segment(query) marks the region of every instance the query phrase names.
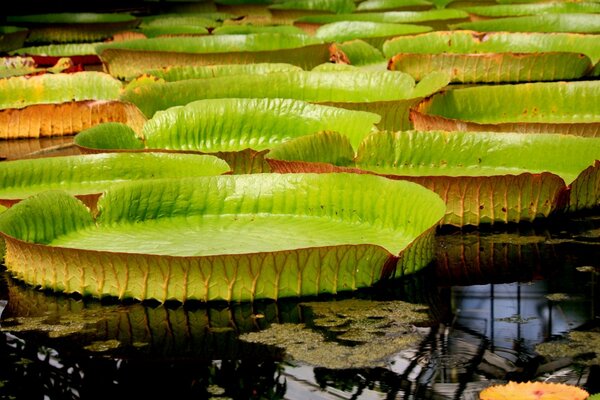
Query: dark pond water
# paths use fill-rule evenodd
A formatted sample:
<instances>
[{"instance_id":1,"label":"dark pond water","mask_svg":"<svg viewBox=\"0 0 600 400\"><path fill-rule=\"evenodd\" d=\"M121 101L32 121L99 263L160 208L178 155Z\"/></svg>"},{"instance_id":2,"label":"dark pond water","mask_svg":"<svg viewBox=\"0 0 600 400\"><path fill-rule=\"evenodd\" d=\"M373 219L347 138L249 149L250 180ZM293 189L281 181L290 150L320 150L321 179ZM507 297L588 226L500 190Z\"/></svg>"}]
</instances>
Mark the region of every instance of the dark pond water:
<instances>
[{"instance_id":1,"label":"dark pond water","mask_svg":"<svg viewBox=\"0 0 600 400\"><path fill-rule=\"evenodd\" d=\"M482 387L508 380L541 380L570 383L586 387L592 393L600 392L598 384L599 323L600 217L588 216L547 224L468 232L445 231L439 236L436 262L417 275L349 295L309 299L229 305L121 303L74 298L36 290L19 283L2 270L0 280L0 399L160 398L159 393L169 392L169 399L281 399L476 399ZM258 343L262 335L280 342L277 346ZM414 324L402 319L417 315ZM542 351L539 343L551 343Z\"/></svg>"}]
</instances>

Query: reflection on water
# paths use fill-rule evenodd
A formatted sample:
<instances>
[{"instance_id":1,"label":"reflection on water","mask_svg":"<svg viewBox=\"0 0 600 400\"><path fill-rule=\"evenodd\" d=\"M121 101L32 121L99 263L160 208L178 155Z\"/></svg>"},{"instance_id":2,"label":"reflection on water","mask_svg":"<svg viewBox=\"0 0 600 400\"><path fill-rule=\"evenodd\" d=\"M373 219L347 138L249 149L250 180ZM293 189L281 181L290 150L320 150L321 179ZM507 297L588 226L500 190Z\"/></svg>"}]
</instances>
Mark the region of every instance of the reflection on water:
<instances>
[{"instance_id":1,"label":"reflection on water","mask_svg":"<svg viewBox=\"0 0 600 400\"><path fill-rule=\"evenodd\" d=\"M595 394L598 366L579 362L578 356L542 355L536 353L536 344L564 340L570 330L598 330L598 277L600 254L600 218L588 217L554 226L521 227L489 232L445 232L438 239L437 261L420 274L348 296L232 305L111 303L78 299L34 290L4 276L0 282L0 398L59 399L109 397L123 398L124 393L135 393L135 398L152 398L168 384L171 398L230 398L393 399L477 399L479 391L495 382L538 379L581 385ZM399 323L372 312L401 301L427 306L430 321L417 323L412 332L417 332L420 340L367 367L334 369L290 359L292 345L284 342L277 347L240 340L240 335L256 332L268 332L271 327L289 323L322 336L323 341L358 348L367 336L353 332L354 341L343 340L350 325L367 327L378 345L386 346L408 329L398 329ZM321 305L360 304L373 309L367 313L367 323L348 322L343 307L334 312L339 318L325 317L314 309ZM589 352L600 353L593 345ZM349 298L369 301L349 302Z\"/></svg>"}]
</instances>

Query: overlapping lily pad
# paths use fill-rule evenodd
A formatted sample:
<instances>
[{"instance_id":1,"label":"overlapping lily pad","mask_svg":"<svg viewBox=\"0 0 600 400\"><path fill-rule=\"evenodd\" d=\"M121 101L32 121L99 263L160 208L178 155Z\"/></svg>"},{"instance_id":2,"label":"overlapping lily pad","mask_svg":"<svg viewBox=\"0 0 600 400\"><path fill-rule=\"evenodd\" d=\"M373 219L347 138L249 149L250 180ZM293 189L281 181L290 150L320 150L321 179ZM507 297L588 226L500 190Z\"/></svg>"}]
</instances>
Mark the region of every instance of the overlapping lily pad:
<instances>
[{"instance_id":1,"label":"overlapping lily pad","mask_svg":"<svg viewBox=\"0 0 600 400\"><path fill-rule=\"evenodd\" d=\"M579 82L546 82L511 85L482 86L450 90L432 97L424 101L411 111L411 118L417 130L463 130L509 132L552 132L586 136L600 136L600 130L600 81L581 81Z\"/></svg>"},{"instance_id":2,"label":"overlapping lily pad","mask_svg":"<svg viewBox=\"0 0 600 400\"><path fill-rule=\"evenodd\" d=\"M438 193L445 201L448 208L443 223L457 226L529 221L564 211L575 211L600 206L600 186L597 179L600 168L600 140L569 135L508 133L502 134L475 132L391 132L381 132L370 135L359 146L353 163L344 163L339 160L349 160L352 151L346 139L340 135L323 134L287 143L271 151L267 156L273 170L280 172L322 172L345 171L352 167L355 172L372 173L395 179L404 179L419 183ZM329 155L336 152L345 154L334 159Z\"/></svg>"},{"instance_id":3,"label":"overlapping lily pad","mask_svg":"<svg viewBox=\"0 0 600 400\"><path fill-rule=\"evenodd\" d=\"M453 29L465 29L483 32L560 32L583 33L600 33L600 15L580 13L581 14L546 14L529 16L511 17L460 23L452 26Z\"/></svg>"},{"instance_id":4,"label":"overlapping lily pad","mask_svg":"<svg viewBox=\"0 0 600 400\"><path fill-rule=\"evenodd\" d=\"M357 8L353 0L285 0L268 6L269 12L278 20L283 22L295 20L303 16L316 14L329 13L340 14L351 13Z\"/></svg>"},{"instance_id":5,"label":"overlapping lily pad","mask_svg":"<svg viewBox=\"0 0 600 400\"><path fill-rule=\"evenodd\" d=\"M144 73L168 82L191 79L212 78L222 76L256 74L264 74L276 72L301 71L300 67L291 64L281 63L255 63L251 64L232 64L218 65L196 66L182 66L166 67L161 69L149 70Z\"/></svg>"},{"instance_id":6,"label":"overlapping lily pad","mask_svg":"<svg viewBox=\"0 0 600 400\"><path fill-rule=\"evenodd\" d=\"M337 65L344 64L361 67L386 70L388 65L388 61L384 56L381 51L364 41L358 39L341 43L335 43L330 46L330 60L333 61Z\"/></svg>"},{"instance_id":7,"label":"overlapping lily pad","mask_svg":"<svg viewBox=\"0 0 600 400\"><path fill-rule=\"evenodd\" d=\"M136 76L147 70L171 66L260 63L289 63L309 69L328 60L328 45L318 39L303 35L295 35L271 33L258 33L245 35L212 35L196 37L171 37L136 40L106 44L98 47L99 54L108 71L114 76L128 79Z\"/></svg>"},{"instance_id":8,"label":"overlapping lily pad","mask_svg":"<svg viewBox=\"0 0 600 400\"><path fill-rule=\"evenodd\" d=\"M6 57L0 58L0 79L20 76L33 75L44 73L59 73L74 67L71 60L67 58L60 59L53 65L47 68L38 66L38 65L34 59L30 57L22 57L17 56L13 57Z\"/></svg>"},{"instance_id":9,"label":"overlapping lily pad","mask_svg":"<svg viewBox=\"0 0 600 400\"><path fill-rule=\"evenodd\" d=\"M32 57L39 65L49 65L56 64L60 58L69 58L72 60L73 64L82 65L99 64L100 60L96 52L96 46L100 43L78 43L74 44L57 44L51 45L26 47L17 49L10 53L15 55Z\"/></svg>"},{"instance_id":10,"label":"overlapping lily pad","mask_svg":"<svg viewBox=\"0 0 600 400\"><path fill-rule=\"evenodd\" d=\"M139 138L133 130L123 125L109 124L98 125L77 135L74 143L88 151L112 151L137 150L191 152L215 154L229 162L235 172L261 172L268 169L263 160L264 153L270 149L295 138L323 131L335 131L344 133L355 146L373 130L380 118L377 114L318 105L290 99L208 99L198 101L156 113L153 118L146 122Z\"/></svg>"},{"instance_id":11,"label":"overlapping lily pad","mask_svg":"<svg viewBox=\"0 0 600 400\"><path fill-rule=\"evenodd\" d=\"M24 41L28 34L28 30L25 28L10 26L0 26L0 52L7 52L18 48L23 46Z\"/></svg>"},{"instance_id":12,"label":"overlapping lily pad","mask_svg":"<svg viewBox=\"0 0 600 400\"><path fill-rule=\"evenodd\" d=\"M335 293L372 285L381 280L413 272L425 266L432 258L434 229L444 213L444 205L437 195L415 184L376 177L351 174L257 174L140 182L113 186L99 199L97 218L93 217L82 203L63 192L47 192L18 203L0 216L0 231L4 233L7 245L6 264L9 271L27 283L70 293L77 292L87 295L160 300L246 300Z\"/></svg>"},{"instance_id":13,"label":"overlapping lily pad","mask_svg":"<svg viewBox=\"0 0 600 400\"><path fill-rule=\"evenodd\" d=\"M0 204L10 206L29 196L45 191L61 189L82 199L89 206L95 209L95 203L101 192L114 183L144 179L175 178L223 174L231 170L225 162L213 156L157 153L134 154L130 153L87 155L42 158L36 159L9 161L0 163Z\"/></svg>"},{"instance_id":14,"label":"overlapping lily pad","mask_svg":"<svg viewBox=\"0 0 600 400\"><path fill-rule=\"evenodd\" d=\"M367 12L363 13L341 14L327 14L301 17L294 21L294 25L298 26L309 33L314 33L320 25L343 21L361 21L387 23L395 23L416 24L429 26L435 29L448 29L448 24L464 21L468 19L468 13L464 11L456 9L442 9L440 10L414 11L396 11L375 13Z\"/></svg>"},{"instance_id":15,"label":"overlapping lily pad","mask_svg":"<svg viewBox=\"0 0 600 400\"><path fill-rule=\"evenodd\" d=\"M433 3L426 0L365 0L357 5L356 12L368 12L383 11L406 10L426 10L433 7Z\"/></svg>"},{"instance_id":16,"label":"overlapping lily pad","mask_svg":"<svg viewBox=\"0 0 600 400\"><path fill-rule=\"evenodd\" d=\"M178 105L183 105L195 100L210 98L248 98L252 97L275 98L292 98L322 104L377 113L383 117L379 127L389 129L400 129L408 127L408 108L424 97L428 96L446 86L448 79L447 75L439 73L431 74L416 85L413 77L399 72L373 71L307 72L295 72L275 73L264 75L227 76L209 79L201 79L162 83L154 83L134 87L125 91L121 99L134 103L150 118L157 111Z\"/></svg>"},{"instance_id":17,"label":"overlapping lily pad","mask_svg":"<svg viewBox=\"0 0 600 400\"><path fill-rule=\"evenodd\" d=\"M52 136L70 135L101 122L115 121L127 123L135 129L139 128L145 119L136 107L118 100L121 90L121 83L107 74L96 72L79 72L71 74L46 74L30 77L14 77L0 81L0 138L5 139Z\"/></svg>"},{"instance_id":18,"label":"overlapping lily pad","mask_svg":"<svg viewBox=\"0 0 600 400\"><path fill-rule=\"evenodd\" d=\"M522 4L502 4L462 7L462 9L468 12L473 16L480 18L487 18L510 17L546 14L600 13L600 4L592 2L585 2L550 2Z\"/></svg>"},{"instance_id":19,"label":"overlapping lily pad","mask_svg":"<svg viewBox=\"0 0 600 400\"><path fill-rule=\"evenodd\" d=\"M444 71L451 75L454 82L523 82L577 79L589 73L600 57L600 35L590 35L559 33L548 34L538 33L479 33L471 31L459 31L455 32L443 31L391 39L384 44L384 53L390 60L389 68L408 73L418 79L432 71Z\"/></svg>"},{"instance_id":20,"label":"overlapping lily pad","mask_svg":"<svg viewBox=\"0 0 600 400\"><path fill-rule=\"evenodd\" d=\"M9 16L5 19L14 25L27 26L30 30L26 43L58 43L81 42L91 42L103 40L109 38L116 32L134 28L139 24L140 20L126 13L113 13L109 14L93 13L52 13L48 14L22 15Z\"/></svg>"},{"instance_id":21,"label":"overlapping lily pad","mask_svg":"<svg viewBox=\"0 0 600 400\"><path fill-rule=\"evenodd\" d=\"M397 36L413 34L432 31L432 27L416 25L383 23L364 21L341 21L323 25L316 30L315 36L327 42L343 42L355 39L361 39L374 46L380 48L386 40Z\"/></svg>"}]
</instances>

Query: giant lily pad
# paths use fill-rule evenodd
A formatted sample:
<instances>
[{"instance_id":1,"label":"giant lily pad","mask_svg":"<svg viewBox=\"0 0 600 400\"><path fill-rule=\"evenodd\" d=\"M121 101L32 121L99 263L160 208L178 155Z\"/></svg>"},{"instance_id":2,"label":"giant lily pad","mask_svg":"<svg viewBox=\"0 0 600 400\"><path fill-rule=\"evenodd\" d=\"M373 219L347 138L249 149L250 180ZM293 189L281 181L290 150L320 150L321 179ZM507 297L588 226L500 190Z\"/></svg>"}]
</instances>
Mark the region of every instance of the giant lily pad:
<instances>
[{"instance_id":1,"label":"giant lily pad","mask_svg":"<svg viewBox=\"0 0 600 400\"><path fill-rule=\"evenodd\" d=\"M80 42L91 42L103 40L109 38L118 31L134 28L141 22L136 18L126 13L101 14L93 13L53 13L51 14L44 14L9 16L5 19L11 23L29 27L30 32L27 38L27 43L57 43Z\"/></svg>"},{"instance_id":2,"label":"giant lily pad","mask_svg":"<svg viewBox=\"0 0 600 400\"><path fill-rule=\"evenodd\" d=\"M192 65L237 64L264 62L289 63L303 67L310 68L326 61L328 54L328 46L320 40L304 35L258 33L245 35L223 35L192 37L172 37L145 39L106 44L98 47L99 54L108 71L114 76L121 78L132 78L149 69L155 69L169 66Z\"/></svg>"},{"instance_id":3,"label":"giant lily pad","mask_svg":"<svg viewBox=\"0 0 600 400\"><path fill-rule=\"evenodd\" d=\"M380 50L361 40L358 39L341 43L335 43L330 46L330 60L336 63L336 65L345 64L354 66L378 69L387 69L388 62Z\"/></svg>"},{"instance_id":4,"label":"giant lily pad","mask_svg":"<svg viewBox=\"0 0 600 400\"><path fill-rule=\"evenodd\" d=\"M516 17L511 17L460 23L452 26L453 29L465 29L483 32L493 32L497 31L512 32L560 32L583 33L600 33L600 15L594 14L544 14L540 15Z\"/></svg>"},{"instance_id":5,"label":"giant lily pad","mask_svg":"<svg viewBox=\"0 0 600 400\"><path fill-rule=\"evenodd\" d=\"M528 221L567 210L573 211L600 206L600 187L597 179L600 169L600 140L569 135L507 133L502 135L480 132L442 132L438 131L416 132L381 132L370 135L359 145L354 163L339 162L350 158L351 148L342 136L330 134L315 135L311 138L289 142L273 150L267 155L273 171L284 172L310 171L319 172L346 171L349 166L356 172L372 173L395 179L404 179L419 183L438 193L445 201L448 208L443 223L457 226ZM332 160L331 153L346 153Z\"/></svg>"},{"instance_id":6,"label":"giant lily pad","mask_svg":"<svg viewBox=\"0 0 600 400\"><path fill-rule=\"evenodd\" d=\"M175 107L157 113L145 124L140 138L129 128L112 124L104 124L89 129L76 136L75 143L86 150L102 151L127 150L157 150L187 152L212 153L228 161L235 172L260 172L264 170L263 154L275 146L298 137L328 130L344 133L355 146L374 129L374 125L381 119L375 114L312 104L292 99L208 99L193 102L183 106Z\"/></svg>"},{"instance_id":7,"label":"giant lily pad","mask_svg":"<svg viewBox=\"0 0 600 400\"><path fill-rule=\"evenodd\" d=\"M268 6L269 11L275 19L281 22L293 21L303 16L324 13L335 13L337 14L352 13L356 8L355 4L353 0L283 0L285 1Z\"/></svg>"},{"instance_id":8,"label":"giant lily pad","mask_svg":"<svg viewBox=\"0 0 600 400\"><path fill-rule=\"evenodd\" d=\"M342 42L354 39L362 39L374 46L380 48L386 40L396 36L427 32L433 29L427 26L400 24L396 24L362 21L341 21L323 25L316 30L315 36L327 42Z\"/></svg>"},{"instance_id":9,"label":"giant lily pad","mask_svg":"<svg viewBox=\"0 0 600 400\"><path fill-rule=\"evenodd\" d=\"M86 295L159 300L222 300L233 301L335 293L372 285L380 280L413 272L425 266L432 259L434 230L444 212L444 205L438 196L418 185L376 177L351 174L255 174L127 183L109 188L98 202L98 215L95 220L83 204L63 192L48 192L26 199L0 215L0 231L4 233L7 245L6 265L10 272L27 283L66 292L78 292Z\"/></svg>"},{"instance_id":10,"label":"giant lily pad","mask_svg":"<svg viewBox=\"0 0 600 400\"><path fill-rule=\"evenodd\" d=\"M478 33L471 31L462 31L452 32L444 31L391 39L384 44L384 54L391 59L389 68L408 73L418 79L430 72L442 70L450 74L455 82L501 82L542 81L580 78L591 70L600 57L600 35L589 35L562 33L545 34L541 33Z\"/></svg>"},{"instance_id":11,"label":"giant lily pad","mask_svg":"<svg viewBox=\"0 0 600 400\"><path fill-rule=\"evenodd\" d=\"M300 67L294 65L283 63L257 63L255 64L232 64L218 65L196 66L182 66L166 67L161 69L149 70L145 73L168 82L191 79L210 78L222 76L254 74L264 74L276 72L297 71L302 71Z\"/></svg>"},{"instance_id":12,"label":"giant lily pad","mask_svg":"<svg viewBox=\"0 0 600 400\"><path fill-rule=\"evenodd\" d=\"M29 196L48 190L60 189L79 197L91 207L95 207L95 202L102 191L116 182L133 181L143 179L176 178L223 174L229 171L229 166L223 161L215 157L197 155L154 153L139 154L122 153L118 154L88 155L42 158L26 160L7 161L0 164L0 204L9 206Z\"/></svg>"},{"instance_id":13,"label":"giant lily pad","mask_svg":"<svg viewBox=\"0 0 600 400\"><path fill-rule=\"evenodd\" d=\"M24 41L28 34L28 30L24 28L19 27L7 26L0 26L0 52L7 52L18 48L23 46Z\"/></svg>"},{"instance_id":14,"label":"giant lily pad","mask_svg":"<svg viewBox=\"0 0 600 400\"><path fill-rule=\"evenodd\" d=\"M14 77L0 81L0 138L5 139L47 136L57 136L73 134L100 122L116 121L128 123L137 130L145 118L134 105L118 101L121 89L121 83L107 74L96 72L80 72L72 74L46 74L30 77Z\"/></svg>"},{"instance_id":15,"label":"giant lily pad","mask_svg":"<svg viewBox=\"0 0 600 400\"><path fill-rule=\"evenodd\" d=\"M444 9L440 10L416 11L398 11L374 13L367 12L363 13L343 14L328 14L302 17L297 19L294 24L309 33L314 33L320 25L343 21L361 21L387 23L399 23L416 24L429 26L435 29L448 29L448 24L463 21L468 19L468 15L465 11L454 9Z\"/></svg>"},{"instance_id":16,"label":"giant lily pad","mask_svg":"<svg viewBox=\"0 0 600 400\"><path fill-rule=\"evenodd\" d=\"M432 2L425 0L366 0L357 5L356 12L392 11L397 10L424 10L432 8L433 4Z\"/></svg>"},{"instance_id":17,"label":"giant lily pad","mask_svg":"<svg viewBox=\"0 0 600 400\"><path fill-rule=\"evenodd\" d=\"M483 86L450 90L424 101L411 111L411 118L417 130L437 129L512 132L553 132L587 136L598 136L600 132L600 109L598 108L600 92L600 82L591 81L579 82L547 82L512 85Z\"/></svg>"},{"instance_id":18,"label":"giant lily pad","mask_svg":"<svg viewBox=\"0 0 600 400\"><path fill-rule=\"evenodd\" d=\"M16 49L10 54L33 57L37 64L44 65L50 65L55 64L59 59L68 57L72 60L73 64L89 65L90 64L99 64L100 60L96 52L95 46L100 43L78 43L74 44L60 44L40 46L34 46Z\"/></svg>"},{"instance_id":19,"label":"giant lily pad","mask_svg":"<svg viewBox=\"0 0 600 400\"><path fill-rule=\"evenodd\" d=\"M74 67L70 59L66 58L59 59L54 65L47 68L39 67L33 58L29 57L22 57L16 56L14 57L6 57L0 58L0 79L20 76L35 75L42 73L59 73Z\"/></svg>"},{"instance_id":20,"label":"giant lily pad","mask_svg":"<svg viewBox=\"0 0 600 400\"><path fill-rule=\"evenodd\" d=\"M490 17L494 18L503 17L510 17L545 14L600 13L600 4L592 2L549 2L545 3L517 4L503 4L463 7L462 9L477 17Z\"/></svg>"},{"instance_id":21,"label":"giant lily pad","mask_svg":"<svg viewBox=\"0 0 600 400\"><path fill-rule=\"evenodd\" d=\"M315 103L373 112L383 116L379 128L400 129L409 125L407 113L408 108L422 98L428 96L442 88L449 82L445 74L432 74L417 84L409 75L397 72L381 71L300 72L274 73L266 75L227 76L209 79L201 79L162 83L154 83L135 87L125 91L121 99L135 103L149 118L157 111L177 105L183 105L198 99L235 97L240 98L260 97L269 98L293 98Z\"/></svg>"}]
</instances>

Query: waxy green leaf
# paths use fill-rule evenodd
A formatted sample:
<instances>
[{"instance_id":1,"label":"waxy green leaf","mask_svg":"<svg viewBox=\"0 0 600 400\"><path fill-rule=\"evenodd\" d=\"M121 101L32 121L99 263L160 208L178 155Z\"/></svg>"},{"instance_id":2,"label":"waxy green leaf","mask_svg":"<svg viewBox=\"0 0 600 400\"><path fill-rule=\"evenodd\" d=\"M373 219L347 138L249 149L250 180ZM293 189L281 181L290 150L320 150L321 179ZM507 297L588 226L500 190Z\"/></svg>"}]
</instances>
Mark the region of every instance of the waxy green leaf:
<instances>
[{"instance_id":1,"label":"waxy green leaf","mask_svg":"<svg viewBox=\"0 0 600 400\"><path fill-rule=\"evenodd\" d=\"M22 47L25 40L28 34L28 30L26 28L10 26L0 26L0 52L6 52Z\"/></svg>"},{"instance_id":2,"label":"waxy green leaf","mask_svg":"<svg viewBox=\"0 0 600 400\"><path fill-rule=\"evenodd\" d=\"M223 174L229 171L229 166L223 161L213 156L158 153L117 153L107 154L53 157L0 162L0 204L11 205L25 198L47 190L63 190L73 195L87 197L86 202L90 207L95 207L95 201L101 192L111 185L120 182L144 179L176 178Z\"/></svg>"},{"instance_id":3,"label":"waxy green leaf","mask_svg":"<svg viewBox=\"0 0 600 400\"><path fill-rule=\"evenodd\" d=\"M431 27L425 26L402 24L397 24L362 21L341 21L320 26L316 31L315 36L327 42L342 42L357 39L362 39L375 47L380 48L386 40L396 36L413 34L431 31Z\"/></svg>"},{"instance_id":4,"label":"waxy green leaf","mask_svg":"<svg viewBox=\"0 0 600 400\"><path fill-rule=\"evenodd\" d=\"M446 31L396 38L387 41L383 47L385 56L391 59L389 69L410 73L416 80L432 71L445 71L450 74L455 82L511 82L556 80L580 78L591 71L592 67L600 58L600 35L591 35L560 33L479 33L471 31L462 31L450 32Z\"/></svg>"},{"instance_id":5,"label":"waxy green leaf","mask_svg":"<svg viewBox=\"0 0 600 400\"><path fill-rule=\"evenodd\" d=\"M328 60L328 46L320 40L306 35L296 35L273 33L257 33L245 35L210 35L195 37L164 37L112 43L98 46L97 50L108 71L113 75L122 78L130 79L146 71L170 66L261 63L290 63L302 67L311 68Z\"/></svg>"},{"instance_id":6,"label":"waxy green leaf","mask_svg":"<svg viewBox=\"0 0 600 400\"><path fill-rule=\"evenodd\" d=\"M126 13L54 13L49 14L19 15L6 17L6 21L22 26L26 26L31 30L26 40L27 43L58 43L81 42L92 42L104 40L111 37L114 33L125 30L135 28L141 21Z\"/></svg>"},{"instance_id":7,"label":"waxy green leaf","mask_svg":"<svg viewBox=\"0 0 600 400\"><path fill-rule=\"evenodd\" d=\"M381 280L413 272L427 265L433 255L433 236L435 227L444 213L444 205L437 195L415 184L366 175L342 174L259 174L138 182L110 187L98 202L98 216L95 221L84 206L63 192L46 192L23 201L0 215L0 231L4 233L7 245L6 264L9 271L27 283L69 293L76 292L86 295L159 300L219 300L234 301L334 293L370 286Z\"/></svg>"},{"instance_id":8,"label":"waxy green leaf","mask_svg":"<svg viewBox=\"0 0 600 400\"><path fill-rule=\"evenodd\" d=\"M168 82L191 79L212 78L222 76L256 74L266 74L275 72L302 71L300 67L294 65L282 63L258 63L254 64L232 64L218 65L196 66L177 66L145 71L145 73Z\"/></svg>"},{"instance_id":9,"label":"waxy green leaf","mask_svg":"<svg viewBox=\"0 0 600 400\"><path fill-rule=\"evenodd\" d=\"M552 2L521 4L505 4L489 5L462 7L462 9L476 16L499 18L497 17L511 17L532 15L551 14L596 13L600 13L600 4L592 2L585 2Z\"/></svg>"},{"instance_id":10,"label":"waxy green leaf","mask_svg":"<svg viewBox=\"0 0 600 400\"><path fill-rule=\"evenodd\" d=\"M113 124L99 125L77 135L74 143L87 150L134 150L145 149L170 151L212 153L229 160L235 172L261 172L265 168L262 164L262 153L280 144L302 136L328 130L341 132L347 136L355 146L373 130L380 118L377 114L318 105L290 99L206 99L158 112L145 124L139 139L134 132L123 125L119 128ZM247 156L251 157L246 163L241 159Z\"/></svg>"},{"instance_id":11,"label":"waxy green leaf","mask_svg":"<svg viewBox=\"0 0 600 400\"><path fill-rule=\"evenodd\" d=\"M530 16L500 18L470 22L464 22L451 26L452 29L464 29L482 32L560 32L583 33L600 33L600 15L594 14L546 14Z\"/></svg>"},{"instance_id":12,"label":"waxy green leaf","mask_svg":"<svg viewBox=\"0 0 600 400\"><path fill-rule=\"evenodd\" d=\"M363 12L385 11L402 10L410 10L427 9L432 8L433 4L429 1L425 0L365 0L357 5L356 12Z\"/></svg>"},{"instance_id":13,"label":"waxy green leaf","mask_svg":"<svg viewBox=\"0 0 600 400\"><path fill-rule=\"evenodd\" d=\"M373 112L382 116L382 126L392 129L399 129L404 126L408 126L408 107L420 99L437 91L447 84L449 78L444 74L432 74L417 84L410 75L389 71L362 71L273 73L266 75L227 76L223 77L143 85L126 90L121 98L135 104L150 118L157 111L177 105L182 105L198 99L209 98L248 98L252 97L275 98L291 98L328 105Z\"/></svg>"},{"instance_id":14,"label":"waxy green leaf","mask_svg":"<svg viewBox=\"0 0 600 400\"><path fill-rule=\"evenodd\" d=\"M488 223L529 221L561 212L600 206L600 186L597 179L600 168L600 139L579 137L570 135L505 133L501 134L478 132L408 131L404 132L377 132L365 138L358 148L354 162L347 162L353 151L346 138L333 134L316 135L303 141L291 141L270 152L267 157L272 169L277 172L323 172L348 171L373 173L395 179L409 180L423 185L439 194L445 201L448 208L443 223L458 226ZM338 154L334 159L328 154Z\"/></svg>"},{"instance_id":15,"label":"waxy green leaf","mask_svg":"<svg viewBox=\"0 0 600 400\"><path fill-rule=\"evenodd\" d=\"M600 132L600 110L599 106L600 82L591 81L579 82L547 82L510 85L482 86L450 90L424 101L411 111L411 117L416 129L423 130L439 129L514 132L549 132L566 133L584 136L598 136Z\"/></svg>"}]
</instances>

